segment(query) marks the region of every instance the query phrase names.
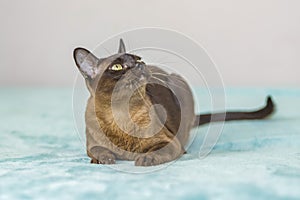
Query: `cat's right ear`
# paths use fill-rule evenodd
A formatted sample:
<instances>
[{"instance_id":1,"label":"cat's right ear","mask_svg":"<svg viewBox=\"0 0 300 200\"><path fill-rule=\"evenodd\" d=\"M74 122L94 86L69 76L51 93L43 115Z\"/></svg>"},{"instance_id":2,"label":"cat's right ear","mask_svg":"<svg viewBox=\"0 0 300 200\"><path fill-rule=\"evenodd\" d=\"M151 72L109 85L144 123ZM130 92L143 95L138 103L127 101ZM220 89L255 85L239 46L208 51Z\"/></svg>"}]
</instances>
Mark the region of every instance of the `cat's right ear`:
<instances>
[{"instance_id":1,"label":"cat's right ear","mask_svg":"<svg viewBox=\"0 0 300 200\"><path fill-rule=\"evenodd\" d=\"M86 78L91 79L95 78L99 71L98 65L99 63L99 59L89 51L87 49L81 48L75 48L73 52L73 56L76 64L82 75Z\"/></svg>"}]
</instances>

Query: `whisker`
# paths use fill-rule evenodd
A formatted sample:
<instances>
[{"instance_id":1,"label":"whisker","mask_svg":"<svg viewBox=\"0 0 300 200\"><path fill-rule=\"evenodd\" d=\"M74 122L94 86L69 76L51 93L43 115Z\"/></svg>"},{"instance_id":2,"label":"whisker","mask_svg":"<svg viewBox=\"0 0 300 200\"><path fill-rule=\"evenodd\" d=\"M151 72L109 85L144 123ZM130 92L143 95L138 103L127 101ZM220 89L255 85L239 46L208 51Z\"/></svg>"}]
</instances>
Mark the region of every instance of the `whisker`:
<instances>
[{"instance_id":1,"label":"whisker","mask_svg":"<svg viewBox=\"0 0 300 200\"><path fill-rule=\"evenodd\" d=\"M137 86L134 82L133 84L138 88L136 89L139 95L147 106L149 109L151 106L146 100L140 91L138 85Z\"/></svg>"},{"instance_id":2,"label":"whisker","mask_svg":"<svg viewBox=\"0 0 300 200\"><path fill-rule=\"evenodd\" d=\"M166 85L171 85L181 89L188 92L190 91L187 89L177 85L171 82L166 82L162 80L161 80L158 78L153 76L150 78L153 78L165 84Z\"/></svg>"},{"instance_id":3,"label":"whisker","mask_svg":"<svg viewBox=\"0 0 300 200\"><path fill-rule=\"evenodd\" d=\"M151 75L158 75L165 76L167 75L162 73L156 72L151 72ZM173 74L172 78L176 78L178 80L182 82L184 82L181 77L179 77L175 74ZM172 74L171 73L171 75L172 75ZM169 76L169 75L168 74L168 76Z\"/></svg>"},{"instance_id":4,"label":"whisker","mask_svg":"<svg viewBox=\"0 0 300 200\"><path fill-rule=\"evenodd\" d=\"M158 58L160 57L156 58L158 59L153 60L154 63L161 64L165 62L168 63L176 63L173 61L169 61L171 62L167 61L168 57L169 56L165 56L163 57Z\"/></svg>"},{"instance_id":5,"label":"whisker","mask_svg":"<svg viewBox=\"0 0 300 200\"><path fill-rule=\"evenodd\" d=\"M156 75L168 76L170 75L166 73L166 74L158 72L152 72L151 70L151 74ZM177 77L176 76L176 78L177 78Z\"/></svg>"},{"instance_id":6,"label":"whisker","mask_svg":"<svg viewBox=\"0 0 300 200\"><path fill-rule=\"evenodd\" d=\"M136 85L134 86L138 88L136 89L139 95L142 99L147 107L150 108L151 106L145 99L141 92L140 92L139 88L137 84L133 82L133 84ZM141 138L139 137L137 137L137 139L139 143L140 149L142 149L141 146L142 145L141 142Z\"/></svg>"}]
</instances>

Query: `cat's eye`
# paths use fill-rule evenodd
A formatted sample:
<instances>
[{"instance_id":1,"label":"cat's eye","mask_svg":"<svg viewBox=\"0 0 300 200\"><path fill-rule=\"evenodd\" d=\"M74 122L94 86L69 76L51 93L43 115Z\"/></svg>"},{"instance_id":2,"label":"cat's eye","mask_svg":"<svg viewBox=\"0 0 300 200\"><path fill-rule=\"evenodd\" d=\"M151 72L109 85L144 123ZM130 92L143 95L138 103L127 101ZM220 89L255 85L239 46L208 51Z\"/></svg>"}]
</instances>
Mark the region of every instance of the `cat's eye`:
<instances>
[{"instance_id":1,"label":"cat's eye","mask_svg":"<svg viewBox=\"0 0 300 200\"><path fill-rule=\"evenodd\" d=\"M111 68L111 70L118 71L122 70L123 68L124 67L120 64L114 64Z\"/></svg>"}]
</instances>

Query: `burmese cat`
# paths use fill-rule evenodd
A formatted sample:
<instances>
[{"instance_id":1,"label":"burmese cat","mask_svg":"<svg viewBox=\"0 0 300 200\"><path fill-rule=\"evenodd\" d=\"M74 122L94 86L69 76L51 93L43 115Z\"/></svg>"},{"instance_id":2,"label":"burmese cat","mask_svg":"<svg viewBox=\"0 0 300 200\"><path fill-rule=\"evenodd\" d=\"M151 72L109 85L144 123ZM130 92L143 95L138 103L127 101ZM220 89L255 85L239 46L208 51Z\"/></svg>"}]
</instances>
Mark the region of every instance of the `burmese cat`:
<instances>
[{"instance_id":1,"label":"burmese cat","mask_svg":"<svg viewBox=\"0 0 300 200\"><path fill-rule=\"evenodd\" d=\"M215 121L230 120L255 119L261 119L266 117L272 113L274 108L273 103L269 96L266 107L253 112L232 112L213 114L195 115L194 110L194 103L192 93L187 83L181 76L174 74L169 74L163 70L155 66L148 65L137 55L126 53L125 46L121 38L118 53L108 57L99 59L87 50L82 48L76 48L74 51L74 57L76 65L85 79L87 87L90 93L85 114L87 146L87 154L91 159L91 163L106 164L114 164L117 159L126 160L134 160L136 166L147 166L156 165L175 160L185 153L185 146L188 142L190 130L196 126Z\"/></svg>"}]
</instances>

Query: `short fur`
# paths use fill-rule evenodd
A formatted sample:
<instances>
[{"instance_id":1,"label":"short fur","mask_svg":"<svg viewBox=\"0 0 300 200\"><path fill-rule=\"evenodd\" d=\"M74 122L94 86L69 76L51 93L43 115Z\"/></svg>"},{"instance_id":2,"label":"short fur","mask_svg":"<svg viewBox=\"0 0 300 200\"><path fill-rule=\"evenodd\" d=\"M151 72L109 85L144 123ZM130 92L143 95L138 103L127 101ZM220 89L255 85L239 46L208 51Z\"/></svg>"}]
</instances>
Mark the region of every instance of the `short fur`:
<instances>
[{"instance_id":1,"label":"short fur","mask_svg":"<svg viewBox=\"0 0 300 200\"><path fill-rule=\"evenodd\" d=\"M181 76L174 74L170 74L155 66L148 65L141 61L139 56L126 53L125 46L121 38L118 53L106 58L99 59L87 50L82 48L78 48L74 50L74 58L77 66L82 74L85 78L87 87L90 93L88 101L85 115L87 146L87 153L90 158L92 163L105 164L114 164L117 159L126 160L134 160L136 166L145 166L156 165L171 161L176 159L185 153L185 147L188 141L190 130L195 126L214 121L226 120L257 119L267 117L273 110L273 102L269 99L268 107L248 115L239 115L241 112L228 113L231 117L226 118L226 113L222 113L215 115L208 114L195 116L194 111L194 103L192 93L187 83ZM113 71L111 68L115 63L123 65L123 69L119 71Z\"/></svg>"}]
</instances>

